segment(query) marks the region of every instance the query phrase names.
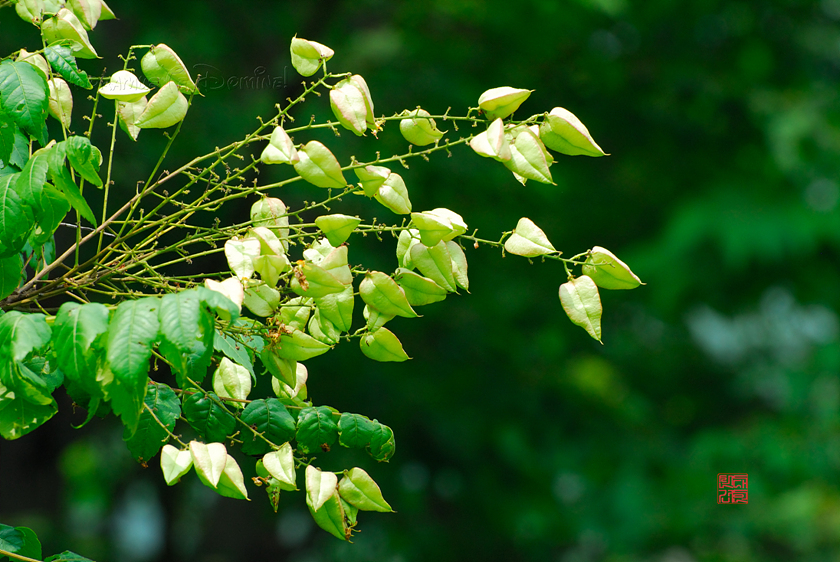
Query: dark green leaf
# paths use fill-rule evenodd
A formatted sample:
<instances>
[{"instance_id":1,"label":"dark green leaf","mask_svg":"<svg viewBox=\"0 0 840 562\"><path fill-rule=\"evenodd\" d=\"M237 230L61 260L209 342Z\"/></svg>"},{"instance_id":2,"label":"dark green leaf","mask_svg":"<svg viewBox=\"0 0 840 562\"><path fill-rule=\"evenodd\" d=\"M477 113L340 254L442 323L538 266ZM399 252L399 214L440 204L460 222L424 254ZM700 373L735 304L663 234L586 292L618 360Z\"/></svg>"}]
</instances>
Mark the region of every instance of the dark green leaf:
<instances>
[{"instance_id":1,"label":"dark green leaf","mask_svg":"<svg viewBox=\"0 0 840 562\"><path fill-rule=\"evenodd\" d=\"M159 316L161 336L160 351L171 364L177 378L179 386L186 387L186 376L198 382L203 381L212 356L215 333L213 316L200 300L199 292L195 290L186 290L179 293L166 295L161 299Z\"/></svg>"},{"instance_id":2,"label":"dark green leaf","mask_svg":"<svg viewBox=\"0 0 840 562\"><path fill-rule=\"evenodd\" d=\"M11 526L3 524L0 524L0 549L10 552L15 553L24 546L24 536L19 530Z\"/></svg>"},{"instance_id":3,"label":"dark green leaf","mask_svg":"<svg viewBox=\"0 0 840 562\"><path fill-rule=\"evenodd\" d=\"M151 356L153 343L157 340L159 331L158 310L160 298L149 297L138 300L122 302L117 308L109 325L106 347L106 356L115 379L109 388L111 404L115 413L120 416L130 435L134 433L143 405L148 379L149 360Z\"/></svg>"},{"instance_id":4,"label":"dark green leaf","mask_svg":"<svg viewBox=\"0 0 840 562\"><path fill-rule=\"evenodd\" d=\"M14 137L14 142L12 152L9 161L9 163L21 169L24 167L29 158L29 142L25 134L21 131L19 127L15 126Z\"/></svg>"},{"instance_id":5,"label":"dark green leaf","mask_svg":"<svg viewBox=\"0 0 840 562\"><path fill-rule=\"evenodd\" d=\"M23 538L23 546L17 550L15 554L37 560L40 560L42 556L42 551L41 544L36 534L32 529L25 527L16 527L16 530L20 532Z\"/></svg>"},{"instance_id":6,"label":"dark green leaf","mask_svg":"<svg viewBox=\"0 0 840 562\"><path fill-rule=\"evenodd\" d=\"M276 399L270 398L252 401L241 414L241 420L249 425L277 446L289 441L295 437L295 421L284 405ZM271 447L262 439L256 436L250 431L244 430L242 434L243 443L242 448L243 453L251 455L261 455L270 451Z\"/></svg>"},{"instance_id":7,"label":"dark green leaf","mask_svg":"<svg viewBox=\"0 0 840 562\"><path fill-rule=\"evenodd\" d=\"M177 420L181 415L180 401L170 387L162 383L155 383L149 382L144 402L148 408L144 408L140 416L136 432L128 439L126 444L131 454L138 462L145 463L155 456L168 439L168 432L160 425L163 424L171 432L173 431Z\"/></svg>"},{"instance_id":8,"label":"dark green leaf","mask_svg":"<svg viewBox=\"0 0 840 562\"><path fill-rule=\"evenodd\" d=\"M99 226L92 210L76 185L69 170L62 165L58 170L51 170L50 176L53 182L61 191L70 205L78 211L81 216L94 226Z\"/></svg>"},{"instance_id":9,"label":"dark green leaf","mask_svg":"<svg viewBox=\"0 0 840 562\"><path fill-rule=\"evenodd\" d=\"M20 128L31 136L37 138L42 146L46 144L46 139L43 135L43 129L48 112L48 90L46 81L42 74L27 62L14 62L7 60L0 64L0 107Z\"/></svg>"},{"instance_id":10,"label":"dark green leaf","mask_svg":"<svg viewBox=\"0 0 840 562\"><path fill-rule=\"evenodd\" d=\"M10 159L14 147L15 133L14 121L0 109L0 162L5 163L10 163Z\"/></svg>"},{"instance_id":11,"label":"dark green leaf","mask_svg":"<svg viewBox=\"0 0 840 562\"><path fill-rule=\"evenodd\" d=\"M78 68L75 59L70 48L63 45L54 45L47 47L44 51L44 55L47 60L55 72L56 72L69 83L79 86L86 89L91 89L92 85L89 80L86 72Z\"/></svg>"},{"instance_id":12,"label":"dark green leaf","mask_svg":"<svg viewBox=\"0 0 840 562\"><path fill-rule=\"evenodd\" d=\"M49 166L50 150L40 150L27 160L23 168L14 185L14 188L20 196L23 203L30 206L36 219L41 215L40 207L41 201L41 194L45 183L46 183Z\"/></svg>"},{"instance_id":13,"label":"dark green leaf","mask_svg":"<svg viewBox=\"0 0 840 562\"><path fill-rule=\"evenodd\" d=\"M21 396L33 403L39 405L48 405L53 403L50 389L46 380L23 363L17 361L12 367L12 376L11 385L6 385L13 389L17 396Z\"/></svg>"},{"instance_id":14,"label":"dark green leaf","mask_svg":"<svg viewBox=\"0 0 840 562\"><path fill-rule=\"evenodd\" d=\"M376 425L368 418L359 414L342 413L338 423L339 437L339 443L343 446L350 448L358 448L363 449L369 445Z\"/></svg>"},{"instance_id":15,"label":"dark green leaf","mask_svg":"<svg viewBox=\"0 0 840 562\"><path fill-rule=\"evenodd\" d=\"M240 343L233 338L217 330L214 339L214 349L222 353L236 363L246 368L252 376L255 376L253 365L253 361L250 350L245 345Z\"/></svg>"},{"instance_id":16,"label":"dark green leaf","mask_svg":"<svg viewBox=\"0 0 840 562\"><path fill-rule=\"evenodd\" d=\"M392 457L395 451L395 441L393 431L387 426L378 422L377 420L373 420L374 428L368 451L372 458L380 462L387 461Z\"/></svg>"},{"instance_id":17,"label":"dark green leaf","mask_svg":"<svg viewBox=\"0 0 840 562\"><path fill-rule=\"evenodd\" d=\"M0 299L5 298L14 292L19 285L23 268L23 263L19 253L9 257L0 258Z\"/></svg>"},{"instance_id":18,"label":"dark green leaf","mask_svg":"<svg viewBox=\"0 0 840 562\"><path fill-rule=\"evenodd\" d=\"M327 451L335 442L338 436L338 427L333 417L334 411L325 405L317 407L310 407L302 409L298 417L296 440L298 447L303 453L308 454L321 450Z\"/></svg>"},{"instance_id":19,"label":"dark green leaf","mask_svg":"<svg viewBox=\"0 0 840 562\"><path fill-rule=\"evenodd\" d=\"M47 405L36 405L21 397L17 397L11 400L0 398L0 436L10 440L16 439L32 431L50 419L57 411L57 406L54 401Z\"/></svg>"},{"instance_id":20,"label":"dark green leaf","mask_svg":"<svg viewBox=\"0 0 840 562\"><path fill-rule=\"evenodd\" d=\"M108 330L109 311L104 305L97 303L81 304L69 302L62 305L58 312L53 327L52 339L58 365L69 379L79 382L83 389L92 396L102 396L101 391L96 379L96 369L98 346L94 347L94 342Z\"/></svg>"},{"instance_id":21,"label":"dark green leaf","mask_svg":"<svg viewBox=\"0 0 840 562\"><path fill-rule=\"evenodd\" d=\"M159 332L159 316L160 298L149 297L138 300L126 301L119 304L109 324L106 348L108 362L116 377L137 379L148 373L149 361L152 351L152 344L157 340Z\"/></svg>"},{"instance_id":22,"label":"dark green leaf","mask_svg":"<svg viewBox=\"0 0 840 562\"><path fill-rule=\"evenodd\" d=\"M19 174L13 174L0 177L0 256L7 256L19 252L25 243L31 229L33 221L33 215L28 206L24 205L20 197L13 187L17 180Z\"/></svg>"},{"instance_id":23,"label":"dark green leaf","mask_svg":"<svg viewBox=\"0 0 840 562\"><path fill-rule=\"evenodd\" d=\"M46 558L44 562L94 562L89 559L70 551L65 551L63 552Z\"/></svg>"},{"instance_id":24,"label":"dark green leaf","mask_svg":"<svg viewBox=\"0 0 840 562\"><path fill-rule=\"evenodd\" d=\"M51 330L47 323L44 315L39 313L33 314L27 314L16 311L11 311L0 317L0 356L3 361L25 361L33 351L40 351L48 344L51 336Z\"/></svg>"},{"instance_id":25,"label":"dark green leaf","mask_svg":"<svg viewBox=\"0 0 840 562\"><path fill-rule=\"evenodd\" d=\"M99 187L103 185L101 180L98 175L100 163L100 152L92 145L87 137L79 136L74 136L69 138L65 141L67 159L72 167L87 181Z\"/></svg>"},{"instance_id":26,"label":"dark green leaf","mask_svg":"<svg viewBox=\"0 0 840 562\"><path fill-rule=\"evenodd\" d=\"M200 437L207 442L223 442L230 435L234 433L236 425L236 419L216 402L218 399L214 393L206 393L197 392L185 396L183 403L183 414L189 424L198 432Z\"/></svg>"},{"instance_id":27,"label":"dark green leaf","mask_svg":"<svg viewBox=\"0 0 840 562\"><path fill-rule=\"evenodd\" d=\"M70 205L64 194L50 184L45 184L41 192L39 207L39 212L37 216L37 226L31 238L35 244L40 245L47 243L55 231L70 209Z\"/></svg>"}]
</instances>

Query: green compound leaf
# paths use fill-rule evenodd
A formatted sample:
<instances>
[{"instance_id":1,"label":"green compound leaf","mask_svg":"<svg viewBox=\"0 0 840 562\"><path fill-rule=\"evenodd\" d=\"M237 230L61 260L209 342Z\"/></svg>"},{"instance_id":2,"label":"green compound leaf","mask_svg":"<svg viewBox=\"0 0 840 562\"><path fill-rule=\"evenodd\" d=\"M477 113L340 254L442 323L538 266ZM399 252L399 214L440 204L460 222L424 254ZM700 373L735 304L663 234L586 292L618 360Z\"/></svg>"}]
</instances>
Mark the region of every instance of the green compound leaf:
<instances>
[{"instance_id":1,"label":"green compound leaf","mask_svg":"<svg viewBox=\"0 0 840 562\"><path fill-rule=\"evenodd\" d=\"M447 291L433 280L422 276L414 272L404 268L397 269L396 280L403 290L408 301L413 306L420 306L442 301L446 298Z\"/></svg>"},{"instance_id":2,"label":"green compound leaf","mask_svg":"<svg viewBox=\"0 0 840 562\"><path fill-rule=\"evenodd\" d=\"M21 273L23 270L23 262L20 254L15 254L11 256L0 258L0 298L4 298L12 294L19 285L21 281Z\"/></svg>"},{"instance_id":3,"label":"green compound leaf","mask_svg":"<svg viewBox=\"0 0 840 562\"><path fill-rule=\"evenodd\" d=\"M301 410L298 417L296 438L298 449L305 454L310 454L319 451L328 451L338 437L338 428L333 416L334 410L326 406L308 407Z\"/></svg>"},{"instance_id":4,"label":"green compound leaf","mask_svg":"<svg viewBox=\"0 0 840 562\"><path fill-rule=\"evenodd\" d=\"M94 226L99 226L92 210L76 185L69 170L62 165L58 170L50 170L50 176L53 182L73 208L77 210L81 216Z\"/></svg>"},{"instance_id":5,"label":"green compound leaf","mask_svg":"<svg viewBox=\"0 0 840 562\"><path fill-rule=\"evenodd\" d=\"M369 445L375 429L376 424L365 416L358 414L342 413L338 423L339 435L339 444L345 447L364 449Z\"/></svg>"},{"instance_id":6,"label":"green compound leaf","mask_svg":"<svg viewBox=\"0 0 840 562\"><path fill-rule=\"evenodd\" d=\"M386 462L395 454L395 440L393 432L390 427L380 423L376 420L373 420L374 426L368 451L372 458L380 462Z\"/></svg>"},{"instance_id":7,"label":"green compound leaf","mask_svg":"<svg viewBox=\"0 0 840 562\"><path fill-rule=\"evenodd\" d=\"M367 511L388 512L394 511L389 504L385 501L380 488L367 472L360 468L356 467L345 472L344 476L338 484L339 493L344 500L361 510Z\"/></svg>"},{"instance_id":8,"label":"green compound leaf","mask_svg":"<svg viewBox=\"0 0 840 562\"><path fill-rule=\"evenodd\" d=\"M391 277L381 272L375 271L368 273L360 284L359 292L362 299L367 305L386 315L406 317L411 318L419 315L412 309L402 288Z\"/></svg>"},{"instance_id":9,"label":"green compound leaf","mask_svg":"<svg viewBox=\"0 0 840 562\"><path fill-rule=\"evenodd\" d=\"M53 327L52 340L58 365L67 378L78 382L84 390L92 396L101 396L101 391L96 379L96 367L99 349L93 345L108 330L109 312L104 305L97 303L80 304L69 302L62 305L58 312Z\"/></svg>"},{"instance_id":10,"label":"green compound leaf","mask_svg":"<svg viewBox=\"0 0 840 562\"><path fill-rule=\"evenodd\" d=\"M45 405L33 404L21 396L13 399L0 397L0 436L9 440L14 440L36 429L51 418L58 410L55 401Z\"/></svg>"},{"instance_id":11,"label":"green compound leaf","mask_svg":"<svg viewBox=\"0 0 840 562\"><path fill-rule=\"evenodd\" d=\"M23 247L33 226L33 218L31 209L25 205L13 187L17 179L18 173L0 177L0 256L9 256L20 251Z\"/></svg>"},{"instance_id":12,"label":"green compound leaf","mask_svg":"<svg viewBox=\"0 0 840 562\"><path fill-rule=\"evenodd\" d=\"M204 378L212 357L215 336L214 321L211 311L203 304L199 291L192 289L161 297L159 315L161 340L159 347L160 352L172 365L179 386L185 387L188 377L200 383Z\"/></svg>"},{"instance_id":13,"label":"green compound leaf","mask_svg":"<svg viewBox=\"0 0 840 562\"><path fill-rule=\"evenodd\" d=\"M144 464L154 457L168 439L170 433L174 430L176 422L181 414L180 401L171 388L165 384L149 382L144 402L148 408L144 408L140 415L136 432L126 441L126 445L135 460ZM161 425L166 426L166 431Z\"/></svg>"},{"instance_id":14,"label":"green compound leaf","mask_svg":"<svg viewBox=\"0 0 840 562\"><path fill-rule=\"evenodd\" d=\"M192 457L190 450L180 450L168 444L163 446L161 453L161 469L166 483L169 487L175 484L191 469L193 464Z\"/></svg>"},{"instance_id":15,"label":"green compound leaf","mask_svg":"<svg viewBox=\"0 0 840 562\"><path fill-rule=\"evenodd\" d=\"M583 275L560 286L559 293L561 303L567 315L573 323L585 329L593 338L602 343L601 338L601 323L602 307L597 287L590 277Z\"/></svg>"},{"instance_id":16,"label":"green compound leaf","mask_svg":"<svg viewBox=\"0 0 840 562\"><path fill-rule=\"evenodd\" d=\"M79 136L74 136L67 139L65 143L67 159L71 166L87 181L98 187L102 187L103 184L98 175L101 159L101 155L98 149L92 145L87 137Z\"/></svg>"},{"instance_id":17,"label":"green compound leaf","mask_svg":"<svg viewBox=\"0 0 840 562\"><path fill-rule=\"evenodd\" d=\"M273 398L252 401L241 414L240 419L274 444L286 443L294 438L296 432L295 421L284 405L278 400ZM271 450L271 446L262 438L255 435L252 431L243 430L241 435L243 440L242 452L249 455L263 455Z\"/></svg>"},{"instance_id":18,"label":"green compound leaf","mask_svg":"<svg viewBox=\"0 0 840 562\"><path fill-rule=\"evenodd\" d=\"M149 360L152 352L152 345L158 340L159 330L158 310L161 300L153 296L133 301L125 301L119 304L110 322L106 344L106 356L114 377L110 390L111 405L114 411L122 420L128 431L129 436L134 434L142 410L148 379Z\"/></svg>"},{"instance_id":19,"label":"green compound leaf","mask_svg":"<svg viewBox=\"0 0 840 562\"><path fill-rule=\"evenodd\" d=\"M125 301L118 305L110 322L106 346L107 359L116 377L125 379L138 380L148 373L150 359L152 352L152 345L157 341L160 329L159 314L161 299L154 297L147 297L142 299Z\"/></svg>"},{"instance_id":20,"label":"green compound leaf","mask_svg":"<svg viewBox=\"0 0 840 562\"><path fill-rule=\"evenodd\" d=\"M62 552L51 556L45 559L44 562L95 562L87 558L71 551L64 551Z\"/></svg>"},{"instance_id":21,"label":"green compound leaf","mask_svg":"<svg viewBox=\"0 0 840 562\"><path fill-rule=\"evenodd\" d=\"M0 318L0 349L5 357L0 358L5 361L25 362L33 353L41 351L49 343L52 332L43 313L27 314L16 311L9 311Z\"/></svg>"},{"instance_id":22,"label":"green compound leaf","mask_svg":"<svg viewBox=\"0 0 840 562\"><path fill-rule=\"evenodd\" d=\"M0 110L11 118L28 135L37 139L41 145L47 145L43 134L45 122L48 114L48 89L46 79L35 67L27 62L14 62L7 60L0 63Z\"/></svg>"},{"instance_id":23,"label":"green compound leaf","mask_svg":"<svg viewBox=\"0 0 840 562\"><path fill-rule=\"evenodd\" d=\"M183 414L190 426L197 431L202 439L212 442L221 442L234 433L236 428L236 418L218 404L218 397L212 392L205 394L201 392L196 392L191 394L184 394L183 403Z\"/></svg>"},{"instance_id":24,"label":"green compound leaf","mask_svg":"<svg viewBox=\"0 0 840 562\"><path fill-rule=\"evenodd\" d=\"M58 44L46 47L44 55L54 71L58 73L61 77L69 83L87 89L92 89L92 85L86 72L78 68L74 57L70 48L63 45Z\"/></svg>"},{"instance_id":25,"label":"green compound leaf","mask_svg":"<svg viewBox=\"0 0 840 562\"><path fill-rule=\"evenodd\" d=\"M382 362L401 362L410 359L404 350L398 338L390 331L387 328L381 327L371 333L365 334L360 340L360 348L363 354L371 359Z\"/></svg>"},{"instance_id":26,"label":"green compound leaf","mask_svg":"<svg viewBox=\"0 0 840 562\"><path fill-rule=\"evenodd\" d=\"M607 249L597 246L590 251L582 268L583 274L589 276L599 288L614 290L622 290L633 289L643 284L627 265Z\"/></svg>"},{"instance_id":27,"label":"green compound leaf","mask_svg":"<svg viewBox=\"0 0 840 562\"><path fill-rule=\"evenodd\" d=\"M509 253L526 257L535 257L557 252L542 230L528 218L520 218L512 234L505 242L504 249Z\"/></svg>"},{"instance_id":28,"label":"green compound leaf","mask_svg":"<svg viewBox=\"0 0 840 562\"><path fill-rule=\"evenodd\" d=\"M19 556L40 560L42 556L41 544L36 535L32 530L26 527L14 527L0 524L0 549L10 552ZM17 560L10 557L6 560Z\"/></svg>"},{"instance_id":29,"label":"green compound leaf","mask_svg":"<svg viewBox=\"0 0 840 562\"><path fill-rule=\"evenodd\" d=\"M40 214L36 228L30 239L36 245L42 245L53 244L52 235L71 208L64 194L50 184L45 184L40 193L40 197L39 208Z\"/></svg>"},{"instance_id":30,"label":"green compound leaf","mask_svg":"<svg viewBox=\"0 0 840 562\"><path fill-rule=\"evenodd\" d=\"M298 151L299 161L294 164L294 168L303 179L318 187L329 188L344 188L347 183L342 173L340 164L332 153L322 143L312 140Z\"/></svg>"}]
</instances>

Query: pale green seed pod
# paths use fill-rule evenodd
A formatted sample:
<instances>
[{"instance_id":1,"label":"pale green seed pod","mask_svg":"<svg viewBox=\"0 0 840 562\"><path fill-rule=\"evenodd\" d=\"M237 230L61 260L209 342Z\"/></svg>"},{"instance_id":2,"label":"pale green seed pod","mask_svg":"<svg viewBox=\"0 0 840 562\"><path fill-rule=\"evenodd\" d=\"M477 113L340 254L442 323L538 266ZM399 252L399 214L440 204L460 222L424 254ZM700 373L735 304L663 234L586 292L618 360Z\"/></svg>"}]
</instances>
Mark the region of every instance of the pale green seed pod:
<instances>
[{"instance_id":1,"label":"pale green seed pod","mask_svg":"<svg viewBox=\"0 0 840 562\"><path fill-rule=\"evenodd\" d=\"M549 148L566 155L582 155L598 157L607 155L593 139L585 125L572 113L562 107L555 107L546 117L539 129L539 135L544 144Z\"/></svg>"},{"instance_id":2,"label":"pale green seed pod","mask_svg":"<svg viewBox=\"0 0 840 562\"><path fill-rule=\"evenodd\" d=\"M532 90L512 88L513 87L498 87L485 91L479 98L479 106L485 113L488 118L492 120L499 118L503 119L514 113L525 100L529 97Z\"/></svg>"},{"instance_id":3,"label":"pale green seed pod","mask_svg":"<svg viewBox=\"0 0 840 562\"><path fill-rule=\"evenodd\" d=\"M419 108L412 111L405 110L399 115L407 117L400 121L400 130L405 139L410 143L419 146L424 146L438 141L447 132L438 130L435 121L430 116L429 112Z\"/></svg>"},{"instance_id":4,"label":"pale green seed pod","mask_svg":"<svg viewBox=\"0 0 840 562\"><path fill-rule=\"evenodd\" d=\"M290 50L292 65L301 75L307 77L313 75L321 66L324 62L329 60L334 55L334 51L328 47L316 42L294 37L291 42Z\"/></svg>"}]
</instances>

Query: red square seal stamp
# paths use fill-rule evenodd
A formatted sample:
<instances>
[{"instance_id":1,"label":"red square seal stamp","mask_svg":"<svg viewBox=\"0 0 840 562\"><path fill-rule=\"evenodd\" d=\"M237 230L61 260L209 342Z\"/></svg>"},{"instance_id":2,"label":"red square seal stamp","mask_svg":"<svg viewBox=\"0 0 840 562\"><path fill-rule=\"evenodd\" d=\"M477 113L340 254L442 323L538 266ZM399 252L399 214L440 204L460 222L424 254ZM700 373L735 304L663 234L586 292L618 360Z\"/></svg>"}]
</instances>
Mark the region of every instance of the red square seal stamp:
<instances>
[{"instance_id":1,"label":"red square seal stamp","mask_svg":"<svg viewBox=\"0 0 840 562\"><path fill-rule=\"evenodd\" d=\"M748 475L745 473L721 473L717 475L718 488L717 495L719 504L734 504L739 503L748 504Z\"/></svg>"}]
</instances>

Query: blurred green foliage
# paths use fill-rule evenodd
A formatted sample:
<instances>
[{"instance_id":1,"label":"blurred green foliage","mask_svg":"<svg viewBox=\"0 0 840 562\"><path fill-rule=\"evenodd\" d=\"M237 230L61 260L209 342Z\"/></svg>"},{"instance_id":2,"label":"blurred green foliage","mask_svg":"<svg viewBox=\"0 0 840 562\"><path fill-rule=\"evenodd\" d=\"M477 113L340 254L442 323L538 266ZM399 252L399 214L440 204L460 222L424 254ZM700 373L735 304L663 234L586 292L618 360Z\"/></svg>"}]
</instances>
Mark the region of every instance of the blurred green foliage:
<instances>
[{"instance_id":1,"label":"blurred green foliage","mask_svg":"<svg viewBox=\"0 0 840 562\"><path fill-rule=\"evenodd\" d=\"M476 0L273 2L111 2L119 19L96 28L95 41L101 53L124 52L129 44L168 43L205 78L204 97L194 104L168 165L237 138L281 101L299 91L299 78L289 64L288 43L295 33L335 49L331 70L359 73L368 81L379 114L421 106L434 113L475 104L481 91L500 85L535 89L522 114L563 106L581 118L610 158L563 158L553 169L557 187L531 183L524 189L500 166L481 158L435 158L402 171L416 208L450 207L486 236L512 228L520 216L529 216L566 255L598 244L614 250L648 285L630 293L604 294L604 347L567 322L556 295L563 276L558 264L536 263L523 272L523 260L484 249L468 252L473 292L428 308L420 320L393 322L413 361L395 366L366 361L352 345L310 362L310 396L343 410L364 412L395 428L398 454L389 465L367 467L398 514L370 518L353 546L319 534L295 501L275 516L261 497L250 505L220 498L187 482L165 491L156 468L144 471L129 460L114 420L74 431L68 425L82 420L65 404L60 415L25 440L0 443L0 522L35 527L48 552L68 548L98 559L137 561L164 560L531 560L635 562L834 560L840 553L840 328L840 0L674 0L480 1ZM118 153L123 190L144 178L164 141L153 134ZM715 476L723 471L749 473L749 505L717 505ZM0 11L0 52L9 52L38 38L9 9ZM372 267L393 268L393 242L355 241L353 251ZM346 157L399 150L403 142L393 127L374 145L344 136ZM334 361L356 366L352 381L330 376ZM329 110L324 99L312 101L298 119ZM105 59L85 68L115 70L120 61ZM222 221L239 222L248 210L231 208ZM274 194L292 205L304 190ZM348 201L338 212L350 214L364 202Z\"/></svg>"}]
</instances>

